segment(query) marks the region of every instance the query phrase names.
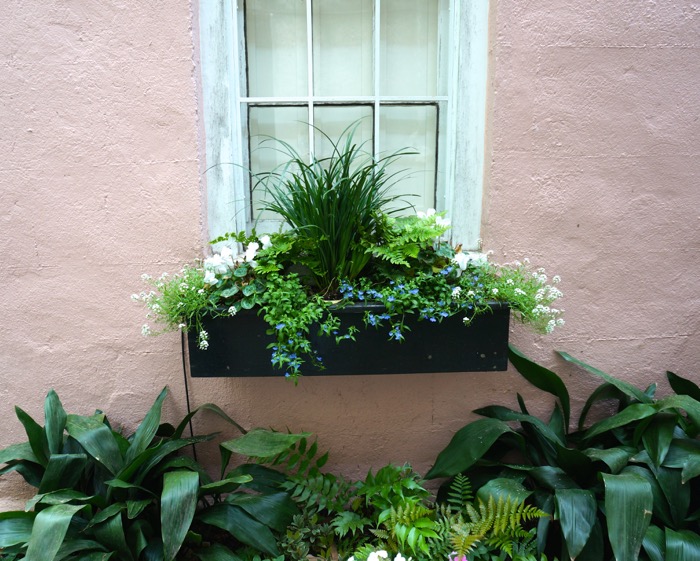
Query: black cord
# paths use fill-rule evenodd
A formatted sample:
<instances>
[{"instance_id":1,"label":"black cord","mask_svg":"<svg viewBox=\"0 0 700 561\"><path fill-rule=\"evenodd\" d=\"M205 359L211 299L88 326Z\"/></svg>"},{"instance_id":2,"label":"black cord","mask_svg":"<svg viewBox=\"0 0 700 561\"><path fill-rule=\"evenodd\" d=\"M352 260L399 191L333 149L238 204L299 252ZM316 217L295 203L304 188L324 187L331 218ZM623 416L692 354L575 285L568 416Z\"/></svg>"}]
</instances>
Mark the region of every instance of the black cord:
<instances>
[{"instance_id":1,"label":"black cord","mask_svg":"<svg viewBox=\"0 0 700 561\"><path fill-rule=\"evenodd\" d=\"M181 332L181 350L183 371L186 402L187 411L188 417L191 413L191 408L189 394L187 370L187 365L185 357L185 340L186 334L182 329ZM193 457L196 462L197 460L197 454L195 444L193 441L192 445ZM194 438L193 426L191 416L189 422L190 433L192 438Z\"/></svg>"}]
</instances>

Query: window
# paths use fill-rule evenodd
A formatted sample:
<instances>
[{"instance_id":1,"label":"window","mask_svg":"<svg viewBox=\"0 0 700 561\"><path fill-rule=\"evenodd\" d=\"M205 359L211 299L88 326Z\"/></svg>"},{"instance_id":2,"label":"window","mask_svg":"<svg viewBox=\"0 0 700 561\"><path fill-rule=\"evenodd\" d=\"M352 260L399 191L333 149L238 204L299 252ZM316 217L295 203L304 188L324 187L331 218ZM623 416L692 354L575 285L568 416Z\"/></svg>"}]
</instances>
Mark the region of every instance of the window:
<instances>
[{"instance_id":1,"label":"window","mask_svg":"<svg viewBox=\"0 0 700 561\"><path fill-rule=\"evenodd\" d=\"M257 210L260 194L252 191L245 170L269 170L279 163L280 154L261 145L262 139L272 136L291 143L301 153L314 152L323 156L324 140L309 123L335 137L352 122L360 121L356 136L377 155L409 146L419 154L401 159L397 166L407 171L400 185L402 191L416 195L409 200L419 209L434 207L447 211L453 222L453 239L475 248L479 237L483 167L488 1L466 3L448 0L201 0L199 15L203 118L205 131L209 233L212 238L226 231L246 229L256 218L259 231L278 228L273 216L260 216Z\"/></svg>"}]
</instances>

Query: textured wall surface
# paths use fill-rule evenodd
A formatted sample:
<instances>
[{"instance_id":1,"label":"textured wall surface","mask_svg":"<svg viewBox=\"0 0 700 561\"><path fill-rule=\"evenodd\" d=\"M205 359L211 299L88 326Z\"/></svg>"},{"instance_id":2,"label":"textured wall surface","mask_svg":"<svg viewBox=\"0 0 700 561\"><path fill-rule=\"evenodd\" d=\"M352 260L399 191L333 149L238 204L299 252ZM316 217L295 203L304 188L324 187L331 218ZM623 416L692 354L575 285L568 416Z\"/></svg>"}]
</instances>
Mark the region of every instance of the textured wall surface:
<instances>
[{"instance_id":1,"label":"textured wall surface","mask_svg":"<svg viewBox=\"0 0 700 561\"><path fill-rule=\"evenodd\" d=\"M2 446L24 439L12 408L16 403L41 420L44 394L55 387L68 411L86 413L100 407L128 431L139 421L163 385L172 388L165 412L174 421L186 411L178 335L144 338L139 335L145 312L128 297L141 289L140 274L173 271L202 253L205 236L197 76L195 14L187 2L5 0L1 3L0 158L0 300L4 314L0 329ZM567 326L552 337L539 337L514 324L513 341L526 353L563 372L578 405L595 383L585 373L563 366L552 350L561 349L641 385L660 379L666 368L699 381L700 325L700 4L683 0L612 0L583 3L577 0L493 0L491 23L491 72L483 239L500 261L526 257L563 277ZM410 461L422 472L475 408L494 402L515 405L514 389L537 401L537 395L514 372L380 377L308 378L295 388L281 379L199 379L189 382L193 405L215 401L243 425L317 432L322 447L331 448L332 465L353 476L390 461ZM27 491L18 476L0 478L0 506L20 506ZM201 417L196 426L202 433L226 428L212 418ZM536 402L542 412L549 410L547 400Z\"/></svg>"}]
</instances>

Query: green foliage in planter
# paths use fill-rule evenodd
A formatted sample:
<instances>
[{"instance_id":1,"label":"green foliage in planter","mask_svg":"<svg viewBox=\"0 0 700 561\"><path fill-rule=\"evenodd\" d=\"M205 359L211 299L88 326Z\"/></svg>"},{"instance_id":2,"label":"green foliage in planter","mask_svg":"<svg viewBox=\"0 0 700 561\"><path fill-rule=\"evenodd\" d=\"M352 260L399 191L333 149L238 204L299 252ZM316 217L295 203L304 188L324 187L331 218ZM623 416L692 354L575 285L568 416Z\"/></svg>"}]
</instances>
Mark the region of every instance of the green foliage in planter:
<instances>
[{"instance_id":1,"label":"green foliage in planter","mask_svg":"<svg viewBox=\"0 0 700 561\"><path fill-rule=\"evenodd\" d=\"M210 440L213 435L185 438L183 433L192 416L200 410L211 411L245 431L216 406L207 404L185 417L177 427L160 423L162 405L167 392L163 390L134 433L128 437L113 429L104 413L98 412L89 416L67 414L55 392L49 392L44 405L45 421L43 427L18 406L15 411L27 434L28 441L0 450L1 473L16 471L39 492L27 503L26 511L0 513L0 550L3 558L36 561L110 560L117 561L172 561L180 551L186 551L190 559L233 559L231 550L223 545L208 548L208 537L219 527L231 542L248 544L265 553L278 554L274 531L283 530L296 512L296 507L285 492L242 493L243 488L252 483L251 476L236 469L224 475L230 454L222 464L222 479L214 482L196 461L177 453L194 444Z\"/></svg>"},{"instance_id":2,"label":"green foliage in planter","mask_svg":"<svg viewBox=\"0 0 700 561\"><path fill-rule=\"evenodd\" d=\"M400 150L376 159L353 140L359 122L347 127L336 142L317 128L330 144L330 156L319 158L314 155L309 162L288 143L278 141L281 151L288 157L287 162L275 170L256 176L256 186L264 188L267 199L261 210L279 214L297 234L298 242L303 248L304 260L320 293L333 292L341 279L355 279L369 262L371 255L367 250L384 242L383 215L400 212L409 206L396 195L391 195L389 191L400 172L389 172L388 167L403 155L414 153L407 150Z\"/></svg>"},{"instance_id":3,"label":"green foliage in planter","mask_svg":"<svg viewBox=\"0 0 700 561\"><path fill-rule=\"evenodd\" d=\"M323 361L309 342L312 328L338 342L354 339L356 327L345 329L330 311L335 307L364 302L382 303L385 312L365 314L366 326L389 325L389 339L402 342L406 335L404 316L408 313L428 322L438 322L447 316L459 315L467 325L475 315L490 312L489 302L506 302L518 318L546 334L562 324L561 311L552 304L562 296L556 275L549 280L543 268L531 270L527 260L501 265L489 263L486 255L465 250L444 240L450 225L444 214L431 209L409 216L393 217L400 205L387 189L398 178L387 170L404 152L400 151L376 160L354 143L352 125L338 141L331 141L331 156L306 162L290 145L281 143L290 160L278 169L256 179L269 195L266 210L279 213L288 223L285 231L258 236L255 231L227 234L212 241L220 249L201 263L184 267L179 274L144 278L151 288L131 297L147 305L149 317L168 328L194 332L200 349L208 349L209 338L201 323L204 316L234 316L243 309L259 309L276 341L271 347L271 363L296 382L306 364L323 369ZM141 328L144 334L155 333L147 323Z\"/></svg>"},{"instance_id":4,"label":"green foliage in planter","mask_svg":"<svg viewBox=\"0 0 700 561\"><path fill-rule=\"evenodd\" d=\"M695 384L672 373L667 374L674 395L656 399L654 385L644 391L561 352L562 357L604 380L585 403L576 430L569 431L570 399L564 383L555 373L531 361L512 347L510 357L517 370L536 387L556 397L555 408L547 422L530 415L522 398L518 394L519 411L492 405L475 411L485 417L461 428L437 458L427 477L453 477L463 472L475 481L508 480L525 483L538 507L554 515L555 522L540 520L537 536L541 550L560 553L564 559L595 560L606 559L613 555L620 560L700 559L700 440L700 391ZM601 401L617 404L616 414L585 427L590 408ZM503 461L504 455L517 451L522 461L518 463ZM515 430L509 425L517 422L520 428Z\"/></svg>"}]
</instances>

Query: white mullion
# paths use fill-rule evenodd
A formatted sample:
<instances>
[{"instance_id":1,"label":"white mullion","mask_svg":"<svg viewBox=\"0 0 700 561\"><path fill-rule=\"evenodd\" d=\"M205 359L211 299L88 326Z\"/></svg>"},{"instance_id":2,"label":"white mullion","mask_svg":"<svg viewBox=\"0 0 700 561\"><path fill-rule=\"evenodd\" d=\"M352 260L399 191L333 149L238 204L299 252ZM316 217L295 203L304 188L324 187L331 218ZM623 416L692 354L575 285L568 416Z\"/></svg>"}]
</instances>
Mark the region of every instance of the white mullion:
<instances>
[{"instance_id":1,"label":"white mullion","mask_svg":"<svg viewBox=\"0 0 700 561\"><path fill-rule=\"evenodd\" d=\"M313 158L314 151L314 125L313 96L314 92L313 45L313 33L312 0L306 0L307 43L307 86L308 120L309 150L310 158Z\"/></svg>"},{"instance_id":2,"label":"white mullion","mask_svg":"<svg viewBox=\"0 0 700 561\"><path fill-rule=\"evenodd\" d=\"M257 104L283 104L287 103L292 104L307 104L312 98L314 103L370 103L374 104L375 101L398 104L403 103L424 103L422 104L448 101L448 96L317 96L310 98L309 96L298 96L296 97L241 97L239 101L242 103Z\"/></svg>"},{"instance_id":3,"label":"white mullion","mask_svg":"<svg viewBox=\"0 0 700 561\"><path fill-rule=\"evenodd\" d=\"M374 127L373 133L374 139L373 145L375 158L378 158L380 150L380 54L380 29L381 21L380 17L381 9L381 0L375 0L374 4L373 49L374 89L373 93L374 99L374 117L373 121Z\"/></svg>"}]
</instances>

